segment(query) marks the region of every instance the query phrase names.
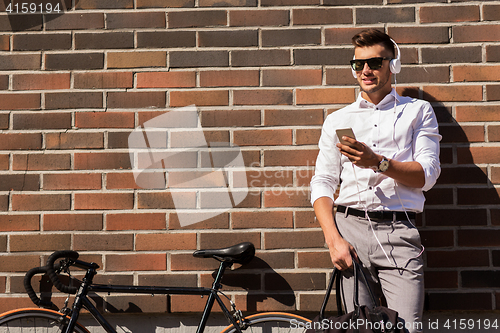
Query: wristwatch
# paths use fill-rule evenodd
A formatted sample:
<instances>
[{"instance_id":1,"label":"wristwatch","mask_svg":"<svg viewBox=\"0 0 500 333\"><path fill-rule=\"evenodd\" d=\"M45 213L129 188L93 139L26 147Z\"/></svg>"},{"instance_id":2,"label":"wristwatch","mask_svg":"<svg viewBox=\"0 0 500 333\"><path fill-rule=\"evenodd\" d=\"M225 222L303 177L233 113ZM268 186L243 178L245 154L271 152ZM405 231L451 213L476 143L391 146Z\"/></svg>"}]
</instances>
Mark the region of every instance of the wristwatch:
<instances>
[{"instance_id":1,"label":"wristwatch","mask_svg":"<svg viewBox=\"0 0 500 333\"><path fill-rule=\"evenodd\" d=\"M381 173L382 173L388 170L390 164L388 159L384 156L382 156L382 160L379 163L376 172Z\"/></svg>"}]
</instances>

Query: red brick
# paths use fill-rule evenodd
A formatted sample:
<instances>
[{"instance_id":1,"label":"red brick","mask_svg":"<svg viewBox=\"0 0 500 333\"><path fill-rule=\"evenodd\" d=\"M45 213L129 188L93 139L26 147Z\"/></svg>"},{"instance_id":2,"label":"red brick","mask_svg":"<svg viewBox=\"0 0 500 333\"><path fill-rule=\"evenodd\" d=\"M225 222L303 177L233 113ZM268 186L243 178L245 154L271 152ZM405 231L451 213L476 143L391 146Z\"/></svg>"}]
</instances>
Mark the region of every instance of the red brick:
<instances>
[{"instance_id":1,"label":"red brick","mask_svg":"<svg viewBox=\"0 0 500 333\"><path fill-rule=\"evenodd\" d=\"M24 173L6 174L0 175L0 191L38 191L40 188L40 176L37 174L28 174ZM6 196L0 196L0 206L3 211L8 207L7 198Z\"/></svg>"},{"instance_id":2,"label":"red brick","mask_svg":"<svg viewBox=\"0 0 500 333\"><path fill-rule=\"evenodd\" d=\"M41 58L40 54L2 54L0 57L0 70L24 70L22 69L31 70L39 70L41 67Z\"/></svg>"},{"instance_id":3,"label":"red brick","mask_svg":"<svg viewBox=\"0 0 500 333\"><path fill-rule=\"evenodd\" d=\"M298 150L264 150L264 159L266 166L314 166L317 156L319 150L313 149L302 149Z\"/></svg>"},{"instance_id":4,"label":"red brick","mask_svg":"<svg viewBox=\"0 0 500 333\"><path fill-rule=\"evenodd\" d=\"M310 28L308 29L275 29L263 30L261 33L262 42L262 46L269 47L280 47L284 46L305 45L321 45L321 30L314 28Z\"/></svg>"},{"instance_id":5,"label":"red brick","mask_svg":"<svg viewBox=\"0 0 500 333\"><path fill-rule=\"evenodd\" d=\"M13 75L12 80L12 86L14 90L39 90L62 89L70 89L70 73L54 73L52 74L19 74Z\"/></svg>"},{"instance_id":6,"label":"red brick","mask_svg":"<svg viewBox=\"0 0 500 333\"><path fill-rule=\"evenodd\" d=\"M14 35L13 42L13 50L27 51L50 50L56 50L71 49L71 43L72 38L70 33L59 33L55 34L48 33L44 34L32 34Z\"/></svg>"},{"instance_id":7,"label":"red brick","mask_svg":"<svg viewBox=\"0 0 500 333\"><path fill-rule=\"evenodd\" d=\"M10 214L8 215L0 215L0 231L4 232L13 231L40 231L40 219L39 215L18 215Z\"/></svg>"},{"instance_id":8,"label":"red brick","mask_svg":"<svg viewBox=\"0 0 500 333\"><path fill-rule=\"evenodd\" d=\"M160 108L165 108L166 98L165 92L154 91L152 92L146 92L138 91L140 92L133 91L135 92L109 92L107 106L110 108L149 108L153 107Z\"/></svg>"},{"instance_id":9,"label":"red brick","mask_svg":"<svg viewBox=\"0 0 500 333\"><path fill-rule=\"evenodd\" d=\"M101 174L97 173L75 173L69 174L63 173L65 174L43 174L43 186L44 190L78 190L85 189L92 190L101 189Z\"/></svg>"},{"instance_id":10,"label":"red brick","mask_svg":"<svg viewBox=\"0 0 500 333\"><path fill-rule=\"evenodd\" d=\"M487 41L495 42L500 39L500 25L491 25L477 25L457 26L453 27L452 30L453 38L455 43L483 42L489 42Z\"/></svg>"},{"instance_id":11,"label":"red brick","mask_svg":"<svg viewBox=\"0 0 500 333\"><path fill-rule=\"evenodd\" d=\"M196 83L196 73L191 71L171 71L167 72L147 72L137 73L137 88L176 88L191 87L195 87Z\"/></svg>"},{"instance_id":12,"label":"red brick","mask_svg":"<svg viewBox=\"0 0 500 333\"><path fill-rule=\"evenodd\" d=\"M132 193L76 193L74 200L74 209L80 210L85 209L91 210L112 209L133 209L133 201L134 201Z\"/></svg>"},{"instance_id":13,"label":"red brick","mask_svg":"<svg viewBox=\"0 0 500 333\"><path fill-rule=\"evenodd\" d=\"M316 144L320 141L319 140L321 133L321 129L297 129L296 132L296 144L299 145L307 145Z\"/></svg>"},{"instance_id":14,"label":"red brick","mask_svg":"<svg viewBox=\"0 0 500 333\"><path fill-rule=\"evenodd\" d=\"M297 188L291 186L287 187L277 187L270 190L265 190L263 194L264 198L264 207L310 207L309 195L310 195L308 188Z\"/></svg>"},{"instance_id":15,"label":"red brick","mask_svg":"<svg viewBox=\"0 0 500 333\"><path fill-rule=\"evenodd\" d=\"M195 271L212 270L216 269L220 266L216 260L207 258L196 258L191 255L193 254L176 253L172 253L170 257L170 265L172 271L176 271L197 270Z\"/></svg>"},{"instance_id":16,"label":"red brick","mask_svg":"<svg viewBox=\"0 0 500 333\"><path fill-rule=\"evenodd\" d=\"M9 158L10 160L9 154L0 154L0 170L8 170L9 168Z\"/></svg>"},{"instance_id":17,"label":"red brick","mask_svg":"<svg viewBox=\"0 0 500 333\"><path fill-rule=\"evenodd\" d=\"M427 263L428 267L474 267L489 266L488 250L457 250L451 251L447 250L437 251L433 251L429 250L427 253Z\"/></svg>"},{"instance_id":18,"label":"red brick","mask_svg":"<svg viewBox=\"0 0 500 333\"><path fill-rule=\"evenodd\" d=\"M111 271L151 271L166 270L167 260L166 253L160 254L137 254L115 255L106 255L106 270Z\"/></svg>"},{"instance_id":19,"label":"red brick","mask_svg":"<svg viewBox=\"0 0 500 333\"><path fill-rule=\"evenodd\" d=\"M107 1L103 2L98 0L80 0L75 4L75 9L133 9L133 0L125 0Z\"/></svg>"},{"instance_id":20,"label":"red brick","mask_svg":"<svg viewBox=\"0 0 500 333\"><path fill-rule=\"evenodd\" d=\"M484 4L483 7L483 19L486 21L496 21L500 20L500 6L496 4Z\"/></svg>"},{"instance_id":21,"label":"red brick","mask_svg":"<svg viewBox=\"0 0 500 333\"><path fill-rule=\"evenodd\" d=\"M453 76L455 82L467 81L471 82L486 81L496 81L495 73L500 70L500 66L490 66L478 65L474 66L468 65L454 65L453 68Z\"/></svg>"},{"instance_id":22,"label":"red brick","mask_svg":"<svg viewBox=\"0 0 500 333\"><path fill-rule=\"evenodd\" d=\"M255 126L261 124L261 114L260 110L201 110L201 123L202 127L234 127Z\"/></svg>"},{"instance_id":23,"label":"red brick","mask_svg":"<svg viewBox=\"0 0 500 333\"><path fill-rule=\"evenodd\" d=\"M20 272L24 273L34 267L37 267L41 265L40 261L40 257L37 253L36 255L32 254L25 255L17 254L9 254L0 256L0 264L3 272ZM31 306L34 305L30 302Z\"/></svg>"},{"instance_id":24,"label":"red brick","mask_svg":"<svg viewBox=\"0 0 500 333\"><path fill-rule=\"evenodd\" d=\"M231 215L232 227L236 229L243 228L289 228L293 227L293 213L290 211L255 211L251 212L233 212Z\"/></svg>"},{"instance_id":25,"label":"red brick","mask_svg":"<svg viewBox=\"0 0 500 333\"><path fill-rule=\"evenodd\" d=\"M314 211L312 209L308 211L306 210L296 211L295 214L295 227L297 228L301 228L320 227L319 223L316 219Z\"/></svg>"},{"instance_id":26,"label":"red brick","mask_svg":"<svg viewBox=\"0 0 500 333\"><path fill-rule=\"evenodd\" d=\"M9 93L5 94L0 94L0 110L31 110L40 109L41 105L41 98L40 94L24 93Z\"/></svg>"},{"instance_id":27,"label":"red brick","mask_svg":"<svg viewBox=\"0 0 500 333\"><path fill-rule=\"evenodd\" d=\"M86 148L90 149L95 148L104 148L104 139L102 133L67 132L65 133L47 133L45 138L46 142L46 149L71 149Z\"/></svg>"},{"instance_id":28,"label":"red brick","mask_svg":"<svg viewBox=\"0 0 500 333\"><path fill-rule=\"evenodd\" d=\"M74 73L74 87L77 89L93 89L116 88L133 88L133 72L91 72L89 73Z\"/></svg>"},{"instance_id":29,"label":"red brick","mask_svg":"<svg viewBox=\"0 0 500 333\"><path fill-rule=\"evenodd\" d=\"M52 251L64 249L70 249L71 245L71 234L26 234L24 235L10 235L10 240L9 244L11 252L27 252L48 251Z\"/></svg>"},{"instance_id":30,"label":"red brick","mask_svg":"<svg viewBox=\"0 0 500 333\"><path fill-rule=\"evenodd\" d=\"M145 49L149 48L153 48L158 49L158 48L165 49L180 48L195 47L197 46L196 37L196 31L169 30L171 31L165 30L161 31L141 31L137 32L137 40L136 47Z\"/></svg>"},{"instance_id":31,"label":"red brick","mask_svg":"<svg viewBox=\"0 0 500 333\"><path fill-rule=\"evenodd\" d=\"M254 130L234 131L233 135L233 139L234 143L240 146L244 146L251 145L249 146L269 145L273 146L280 145L292 145L292 129L281 129L267 130L261 129L259 130Z\"/></svg>"},{"instance_id":32,"label":"red brick","mask_svg":"<svg viewBox=\"0 0 500 333\"><path fill-rule=\"evenodd\" d=\"M200 1L199 2L199 6L202 7L256 7L257 5L257 0L226 0L225 2L221 2L218 0L202 0Z\"/></svg>"},{"instance_id":33,"label":"red brick","mask_svg":"<svg viewBox=\"0 0 500 333\"><path fill-rule=\"evenodd\" d=\"M166 229L166 218L165 213L119 213L115 214L106 214L106 230L162 230Z\"/></svg>"},{"instance_id":34,"label":"red brick","mask_svg":"<svg viewBox=\"0 0 500 333\"><path fill-rule=\"evenodd\" d=\"M130 112L77 112L75 116L75 126L78 128L134 128L134 121L135 123L134 113Z\"/></svg>"},{"instance_id":35,"label":"red brick","mask_svg":"<svg viewBox=\"0 0 500 333\"><path fill-rule=\"evenodd\" d=\"M43 231L90 231L92 230L99 231L103 229L103 219L102 214L43 214Z\"/></svg>"},{"instance_id":36,"label":"red brick","mask_svg":"<svg viewBox=\"0 0 500 333\"><path fill-rule=\"evenodd\" d=\"M456 107L456 120L460 122L473 121L500 121L500 114L498 113L499 107L495 105L462 105Z\"/></svg>"},{"instance_id":37,"label":"red brick","mask_svg":"<svg viewBox=\"0 0 500 333\"><path fill-rule=\"evenodd\" d=\"M457 201L459 205L495 205L500 204L500 190L493 188L478 187L476 188L458 188L457 195Z\"/></svg>"},{"instance_id":38,"label":"red brick","mask_svg":"<svg viewBox=\"0 0 500 333\"><path fill-rule=\"evenodd\" d=\"M500 85L486 85L486 100L489 101L496 101L500 100Z\"/></svg>"},{"instance_id":39,"label":"red brick","mask_svg":"<svg viewBox=\"0 0 500 333\"><path fill-rule=\"evenodd\" d=\"M165 192L145 192L143 193L139 192L137 198L137 205L139 209L166 209L175 208L172 197L172 194L169 192L163 191ZM191 206L195 207L196 198L194 192L192 195L184 194L184 201L191 201Z\"/></svg>"},{"instance_id":40,"label":"red brick","mask_svg":"<svg viewBox=\"0 0 500 333\"><path fill-rule=\"evenodd\" d=\"M198 34L198 46L203 47L257 47L259 43L259 34L258 30L254 29L245 29L243 30L227 30L213 31L215 30L199 31Z\"/></svg>"},{"instance_id":41,"label":"red brick","mask_svg":"<svg viewBox=\"0 0 500 333\"><path fill-rule=\"evenodd\" d=\"M487 225L487 213L485 209L451 209L425 209L425 216L426 226L455 226L478 225Z\"/></svg>"},{"instance_id":42,"label":"red brick","mask_svg":"<svg viewBox=\"0 0 500 333\"><path fill-rule=\"evenodd\" d=\"M420 27L414 26L409 27L389 27L387 33L395 40L400 44L421 44L425 43L434 44L438 44L449 43L449 35L447 26L424 26Z\"/></svg>"},{"instance_id":43,"label":"red brick","mask_svg":"<svg viewBox=\"0 0 500 333\"><path fill-rule=\"evenodd\" d=\"M447 288L458 288L458 273L455 271L425 271L425 285L426 289L432 289L436 288L440 289Z\"/></svg>"},{"instance_id":44,"label":"red brick","mask_svg":"<svg viewBox=\"0 0 500 333\"><path fill-rule=\"evenodd\" d=\"M45 70L77 70L104 69L104 53L71 53L61 54L59 53L55 54L45 53Z\"/></svg>"},{"instance_id":45,"label":"red brick","mask_svg":"<svg viewBox=\"0 0 500 333\"><path fill-rule=\"evenodd\" d=\"M24 154L20 155L13 155L13 161L12 166L13 170L24 170L28 171L39 170L66 170L70 169L71 157L69 154Z\"/></svg>"},{"instance_id":46,"label":"red brick","mask_svg":"<svg viewBox=\"0 0 500 333\"><path fill-rule=\"evenodd\" d=\"M0 133L0 150L30 150L35 149L33 150L41 149L42 141L41 134L37 133Z\"/></svg>"},{"instance_id":47,"label":"red brick","mask_svg":"<svg viewBox=\"0 0 500 333\"><path fill-rule=\"evenodd\" d=\"M353 23L353 16L352 9L348 8L301 8L299 9L292 9L293 23L295 25L319 25L342 24L349 24Z\"/></svg>"},{"instance_id":48,"label":"red brick","mask_svg":"<svg viewBox=\"0 0 500 333\"><path fill-rule=\"evenodd\" d=\"M57 129L67 129L71 128L71 122L72 118L71 113L57 112L49 112L47 113L22 113L13 115L13 129Z\"/></svg>"},{"instance_id":49,"label":"red brick","mask_svg":"<svg viewBox=\"0 0 500 333\"><path fill-rule=\"evenodd\" d=\"M191 105L193 104L197 106L220 106L229 105L229 91L225 90L207 90L203 91L170 91L170 107L177 107Z\"/></svg>"},{"instance_id":50,"label":"red brick","mask_svg":"<svg viewBox=\"0 0 500 333\"><path fill-rule=\"evenodd\" d=\"M293 91L285 89L260 89L256 90L235 90L233 93L234 102L232 103L235 105L292 105L293 101Z\"/></svg>"},{"instance_id":51,"label":"red brick","mask_svg":"<svg viewBox=\"0 0 500 333\"><path fill-rule=\"evenodd\" d=\"M11 50L10 49L10 40L9 35L0 35L0 50L7 51Z\"/></svg>"},{"instance_id":52,"label":"red brick","mask_svg":"<svg viewBox=\"0 0 500 333\"><path fill-rule=\"evenodd\" d=\"M181 250L196 250L196 233L169 233L141 234L143 233L136 235L135 246L136 251L158 251Z\"/></svg>"},{"instance_id":53,"label":"red brick","mask_svg":"<svg viewBox=\"0 0 500 333\"><path fill-rule=\"evenodd\" d=\"M295 126L318 125L323 125L323 109L292 109L288 110L278 109L276 110L265 110L265 120L264 125L269 126Z\"/></svg>"},{"instance_id":54,"label":"red brick","mask_svg":"<svg viewBox=\"0 0 500 333\"><path fill-rule=\"evenodd\" d=\"M88 108L103 108L103 98L102 93L98 92L65 92L61 93L45 93L45 108L50 109L65 109Z\"/></svg>"},{"instance_id":55,"label":"red brick","mask_svg":"<svg viewBox=\"0 0 500 333\"><path fill-rule=\"evenodd\" d=\"M107 173L106 178L106 189L140 189L140 187L136 184L135 179L133 173L123 173Z\"/></svg>"},{"instance_id":56,"label":"red brick","mask_svg":"<svg viewBox=\"0 0 500 333\"><path fill-rule=\"evenodd\" d=\"M304 252L297 252L298 262L298 268L318 268L322 269L327 268L333 268L333 266L330 255L328 250L324 251Z\"/></svg>"},{"instance_id":57,"label":"red brick","mask_svg":"<svg viewBox=\"0 0 500 333\"><path fill-rule=\"evenodd\" d=\"M261 248L261 237L260 232L234 232L223 232L213 233L207 232L199 234L199 244L200 248L205 249L209 249L222 248L230 246L237 244L241 242L252 242L257 250Z\"/></svg>"},{"instance_id":58,"label":"red brick","mask_svg":"<svg viewBox=\"0 0 500 333\"><path fill-rule=\"evenodd\" d=\"M168 28L182 28L197 27L220 26L227 26L227 15L226 11L222 10L213 10L209 11L205 10L198 10L196 11L173 11L168 13Z\"/></svg>"},{"instance_id":59,"label":"red brick","mask_svg":"<svg viewBox=\"0 0 500 333\"><path fill-rule=\"evenodd\" d=\"M475 5L456 6L450 5L445 5L443 6L424 6L420 7L420 22L423 23L453 22L470 22L479 21L480 17L479 6Z\"/></svg>"},{"instance_id":60,"label":"red brick","mask_svg":"<svg viewBox=\"0 0 500 333\"><path fill-rule=\"evenodd\" d=\"M158 12L153 12L135 11L137 12L123 13L106 13L106 29L142 28L165 28L166 26L165 13L160 11Z\"/></svg>"},{"instance_id":61,"label":"red brick","mask_svg":"<svg viewBox=\"0 0 500 333\"><path fill-rule=\"evenodd\" d=\"M299 86L318 85L322 84L322 69L306 69L284 70L275 70L265 69L262 73L263 86L277 87L275 86Z\"/></svg>"},{"instance_id":62,"label":"red brick","mask_svg":"<svg viewBox=\"0 0 500 333\"><path fill-rule=\"evenodd\" d=\"M259 82L260 78L259 71L255 70L220 70L216 71L200 71L200 86L205 87L234 87L255 86L259 86Z\"/></svg>"},{"instance_id":63,"label":"red brick","mask_svg":"<svg viewBox=\"0 0 500 333\"><path fill-rule=\"evenodd\" d=\"M57 17L57 19L49 20L45 23L45 29L50 30L71 30L94 29L104 29L104 13L64 13L66 14Z\"/></svg>"},{"instance_id":64,"label":"red brick","mask_svg":"<svg viewBox=\"0 0 500 333\"><path fill-rule=\"evenodd\" d=\"M83 170L106 169L130 169L130 158L128 153L74 153L74 170Z\"/></svg>"},{"instance_id":65,"label":"red brick","mask_svg":"<svg viewBox=\"0 0 500 333\"><path fill-rule=\"evenodd\" d=\"M94 233L90 234L75 234L73 237L73 246L74 250L79 251L131 251L133 248L133 234L97 234Z\"/></svg>"},{"instance_id":66,"label":"red brick","mask_svg":"<svg viewBox=\"0 0 500 333\"><path fill-rule=\"evenodd\" d=\"M462 142L485 142L485 135L484 126L480 125L474 125L468 126L464 125L462 126L440 126L439 131L443 138L441 142L453 143Z\"/></svg>"},{"instance_id":67,"label":"red brick","mask_svg":"<svg viewBox=\"0 0 500 333\"><path fill-rule=\"evenodd\" d=\"M130 32L115 32L97 33L93 32L89 33L75 33L74 37L75 41L75 49L130 49L134 48L134 34L131 30Z\"/></svg>"},{"instance_id":68,"label":"red brick","mask_svg":"<svg viewBox=\"0 0 500 333\"><path fill-rule=\"evenodd\" d=\"M289 10L263 10L253 9L251 10L233 10L229 11L229 25L232 26L242 27L251 26L287 26L289 23Z\"/></svg>"},{"instance_id":69,"label":"red brick","mask_svg":"<svg viewBox=\"0 0 500 333\"><path fill-rule=\"evenodd\" d=\"M281 170L271 169L271 170L263 168L263 169L257 168L259 169L249 169L245 171L243 176L240 172L233 172L233 177L239 177L246 176L246 184L242 184L247 185L251 188L259 187L272 188L278 187L293 186L293 170L287 170L279 169ZM249 195L255 195L260 194L260 192L250 192ZM241 184L232 184L236 187Z\"/></svg>"},{"instance_id":70,"label":"red brick","mask_svg":"<svg viewBox=\"0 0 500 333\"><path fill-rule=\"evenodd\" d=\"M324 248L324 237L322 231L306 231L302 230L297 232L281 232L277 231L273 232L265 232L264 236L266 249L275 249L302 248Z\"/></svg>"},{"instance_id":71,"label":"red brick","mask_svg":"<svg viewBox=\"0 0 500 333\"><path fill-rule=\"evenodd\" d=\"M500 141L500 126L496 125L491 125L487 127L488 133L488 140L491 142L496 142Z\"/></svg>"},{"instance_id":72,"label":"red brick","mask_svg":"<svg viewBox=\"0 0 500 333\"><path fill-rule=\"evenodd\" d=\"M264 276L264 282L267 290L276 290L287 291L291 289L295 291L296 290L320 290L325 288L326 282L326 273L314 273L310 272L298 273L283 273L279 274L275 272L271 273L266 273Z\"/></svg>"},{"instance_id":73,"label":"red brick","mask_svg":"<svg viewBox=\"0 0 500 333\"><path fill-rule=\"evenodd\" d=\"M162 0L137 0L137 8L193 8L195 4L194 0L171 0L167 3L166 3Z\"/></svg>"},{"instance_id":74,"label":"red brick","mask_svg":"<svg viewBox=\"0 0 500 333\"><path fill-rule=\"evenodd\" d=\"M299 88L296 92L297 105L329 104L339 104L350 103L354 102L355 98L355 92L353 88L317 88L311 89L303 88Z\"/></svg>"},{"instance_id":75,"label":"red brick","mask_svg":"<svg viewBox=\"0 0 500 333\"><path fill-rule=\"evenodd\" d=\"M12 211L36 211L41 210L45 211L64 210L69 210L71 207L71 194L12 194Z\"/></svg>"},{"instance_id":76,"label":"red brick","mask_svg":"<svg viewBox=\"0 0 500 333\"><path fill-rule=\"evenodd\" d=\"M189 217L183 216L184 219L192 218L197 221L201 221L196 223L181 226L179 216L177 213L169 213L168 228L170 230L186 230L219 229L229 229L229 213L222 213L218 215L207 218L207 213L199 213L195 212L189 214ZM189 213L184 213L187 215Z\"/></svg>"},{"instance_id":77,"label":"red brick","mask_svg":"<svg viewBox=\"0 0 500 333\"><path fill-rule=\"evenodd\" d=\"M457 164L470 164L497 163L500 158L500 153L497 147L457 147Z\"/></svg>"},{"instance_id":78,"label":"red brick","mask_svg":"<svg viewBox=\"0 0 500 333\"><path fill-rule=\"evenodd\" d=\"M277 49L260 49L256 50L237 50L231 51L231 66L238 67L245 67L280 66L287 66L291 65L291 54L289 50Z\"/></svg>"},{"instance_id":79,"label":"red brick","mask_svg":"<svg viewBox=\"0 0 500 333\"><path fill-rule=\"evenodd\" d=\"M140 52L108 52L107 57L107 69L116 68L138 68L161 67L166 67L166 51L142 51Z\"/></svg>"},{"instance_id":80,"label":"red brick","mask_svg":"<svg viewBox=\"0 0 500 333\"><path fill-rule=\"evenodd\" d=\"M449 101L482 101L482 86L460 86L454 85L452 86L424 86L424 93L431 95L435 99L442 102Z\"/></svg>"}]
</instances>

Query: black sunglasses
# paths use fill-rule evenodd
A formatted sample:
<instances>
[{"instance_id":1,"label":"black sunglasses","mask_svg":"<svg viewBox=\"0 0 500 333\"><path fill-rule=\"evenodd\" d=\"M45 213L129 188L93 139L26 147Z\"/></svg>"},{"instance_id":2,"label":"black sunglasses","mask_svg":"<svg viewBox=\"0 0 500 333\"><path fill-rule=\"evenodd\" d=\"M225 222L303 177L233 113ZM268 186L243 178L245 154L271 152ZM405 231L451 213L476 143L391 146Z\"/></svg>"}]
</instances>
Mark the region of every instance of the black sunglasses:
<instances>
[{"instance_id":1,"label":"black sunglasses","mask_svg":"<svg viewBox=\"0 0 500 333\"><path fill-rule=\"evenodd\" d=\"M363 59L355 59L350 61L351 66L354 71L362 71L365 65L365 63L367 63L370 69L374 70L382 68L383 60L392 60L392 58L384 57L373 57L375 58Z\"/></svg>"}]
</instances>

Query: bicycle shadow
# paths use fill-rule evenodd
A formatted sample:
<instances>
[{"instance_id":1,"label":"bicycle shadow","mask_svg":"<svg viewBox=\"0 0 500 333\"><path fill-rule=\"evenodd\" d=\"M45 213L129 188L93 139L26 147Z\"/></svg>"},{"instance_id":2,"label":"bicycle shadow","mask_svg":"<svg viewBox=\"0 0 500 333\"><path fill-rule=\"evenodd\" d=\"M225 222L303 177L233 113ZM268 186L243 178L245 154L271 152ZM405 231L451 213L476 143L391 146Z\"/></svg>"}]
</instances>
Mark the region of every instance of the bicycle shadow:
<instances>
[{"instance_id":1,"label":"bicycle shadow","mask_svg":"<svg viewBox=\"0 0 500 333\"><path fill-rule=\"evenodd\" d=\"M495 206L500 204L500 197L488 175L487 167L480 167L475 164L478 153L470 144L485 142L486 135L484 125L467 124L462 126L452 115L451 107L446 106L432 95L414 88L407 88L401 94L406 96L421 98L428 101L432 104L439 123L439 131L442 136L440 157L441 165L441 174L434 188L425 193L426 201L424 212L418 224L420 231L422 242L426 249L425 254L425 279L426 291L425 310L462 310L464 306L461 301L450 301L449 294L443 293L442 290L456 291L465 286L464 275L469 267L485 265L490 266L487 251L475 250L470 251L465 244L455 244L456 231L450 228L458 229L465 227L486 226L491 215L491 224L499 224L493 221L495 217L493 211ZM461 115L458 121L479 121L476 119L464 119ZM452 252L446 250L458 246L456 250Z\"/></svg>"},{"instance_id":2,"label":"bicycle shadow","mask_svg":"<svg viewBox=\"0 0 500 333\"><path fill-rule=\"evenodd\" d=\"M42 30L43 24L53 20L65 14L69 10L73 9L72 4L72 0L34 0L24 3L28 6L23 9L23 3L21 2L9 0L3 0L3 4L0 2L0 11L8 13L7 17L9 22L8 24L3 18L0 18L0 23L3 31L12 31L16 32L30 30ZM75 9L77 6L79 0L75 0ZM43 15L40 11L40 7L44 11Z\"/></svg>"}]
</instances>

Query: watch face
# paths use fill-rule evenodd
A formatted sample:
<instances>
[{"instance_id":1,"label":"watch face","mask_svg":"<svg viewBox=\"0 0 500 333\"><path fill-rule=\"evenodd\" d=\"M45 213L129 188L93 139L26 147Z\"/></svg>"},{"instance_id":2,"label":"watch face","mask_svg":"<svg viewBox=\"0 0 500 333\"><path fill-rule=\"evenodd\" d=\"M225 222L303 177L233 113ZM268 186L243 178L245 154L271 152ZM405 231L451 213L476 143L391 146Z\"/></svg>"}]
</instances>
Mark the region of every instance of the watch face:
<instances>
[{"instance_id":1,"label":"watch face","mask_svg":"<svg viewBox=\"0 0 500 333\"><path fill-rule=\"evenodd\" d=\"M380 162L379 167L379 171L382 172L386 172L389 167L389 161L385 158Z\"/></svg>"}]
</instances>

